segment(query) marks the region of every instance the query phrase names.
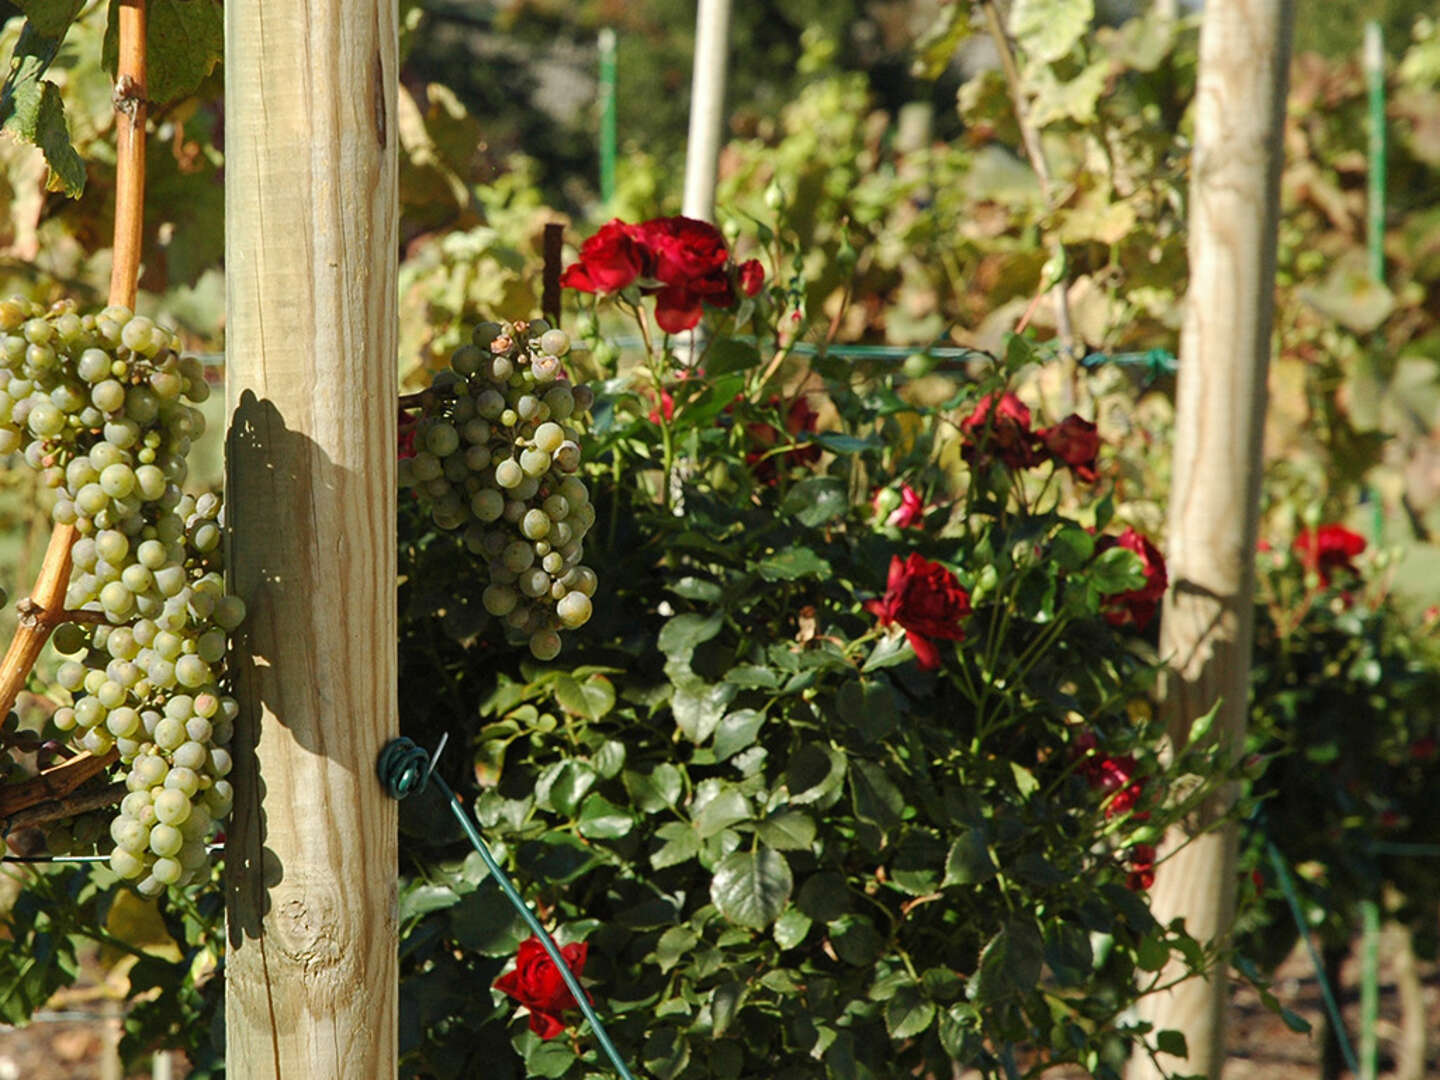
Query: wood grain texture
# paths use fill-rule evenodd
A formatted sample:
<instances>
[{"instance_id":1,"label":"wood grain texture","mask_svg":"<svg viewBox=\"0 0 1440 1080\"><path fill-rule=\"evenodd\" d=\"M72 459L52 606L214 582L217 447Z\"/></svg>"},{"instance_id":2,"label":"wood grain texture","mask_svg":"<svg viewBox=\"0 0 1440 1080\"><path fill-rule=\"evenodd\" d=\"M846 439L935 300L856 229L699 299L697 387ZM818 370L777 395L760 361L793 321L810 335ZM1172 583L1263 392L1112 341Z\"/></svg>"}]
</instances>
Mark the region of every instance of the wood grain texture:
<instances>
[{"instance_id":1,"label":"wood grain texture","mask_svg":"<svg viewBox=\"0 0 1440 1080\"><path fill-rule=\"evenodd\" d=\"M1273 320L1276 223L1292 13L1291 0L1206 0L1201 34L1190 201L1190 283L1181 341L1173 476L1166 549L1171 585L1163 610L1160 649L1168 664L1160 702L1172 742L1184 740L1192 722L1220 702L1215 733L1237 747L1245 732L1253 625L1254 564L1267 377ZM1228 827L1198 837L1159 867L1152 895L1154 914L1163 923L1182 915L1191 934L1208 942L1226 938L1234 911L1236 832ZM1218 1077L1223 1065L1227 996L1224 970L1207 980L1192 980L1142 1003L1142 1016L1160 1029L1178 1029L1187 1036L1189 1060L1160 1057L1171 1070ZM1162 1076L1150 1061L1131 1061L1130 1080ZM1216 814L1231 802L1226 792L1211 810ZM1184 837L1172 835L1161 851L1173 850Z\"/></svg>"},{"instance_id":2,"label":"wood grain texture","mask_svg":"<svg viewBox=\"0 0 1440 1080\"><path fill-rule=\"evenodd\" d=\"M243 1080L382 1080L397 1073L396 806L375 779L377 753L396 732L395 504L397 167L395 136L397 21L394 0L258 0L226 6L227 497L231 581L250 609L238 643L235 809L227 849L227 1075Z\"/></svg>"}]
</instances>

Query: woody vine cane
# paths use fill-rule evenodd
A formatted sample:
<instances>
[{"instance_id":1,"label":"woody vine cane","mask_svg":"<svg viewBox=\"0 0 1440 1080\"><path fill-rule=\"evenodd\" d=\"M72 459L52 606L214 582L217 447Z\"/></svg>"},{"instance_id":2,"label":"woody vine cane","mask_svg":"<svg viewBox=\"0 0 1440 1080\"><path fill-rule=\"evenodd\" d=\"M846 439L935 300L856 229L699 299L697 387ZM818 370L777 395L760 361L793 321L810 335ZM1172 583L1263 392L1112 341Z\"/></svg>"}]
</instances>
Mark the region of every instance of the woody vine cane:
<instances>
[{"instance_id":1,"label":"woody vine cane","mask_svg":"<svg viewBox=\"0 0 1440 1080\"><path fill-rule=\"evenodd\" d=\"M122 0L118 12L118 53L114 103L117 134L114 239L109 304L130 308L135 303L143 227L146 124L146 0ZM0 715L8 714L52 631L71 616L64 603L71 572L71 550L79 534L74 524L56 523L31 595L17 603L19 626L0 666ZM74 813L74 803L62 801L116 761L115 751L99 754L84 752L56 765L24 784L0 788L0 822L10 818L18 812L50 803L53 817L40 808L27 815L26 824L37 824ZM107 795L118 801L124 790L111 790Z\"/></svg>"},{"instance_id":2,"label":"woody vine cane","mask_svg":"<svg viewBox=\"0 0 1440 1080\"><path fill-rule=\"evenodd\" d=\"M40 598L29 607L30 624L13 652L12 687L47 636L68 659L57 667L53 681L67 694L49 720L82 754L83 769L99 771L117 760L128 769L123 786L106 789L104 798L120 797L120 813L110 824L109 867L147 897L209 877L207 844L213 824L229 814L232 798L228 744L238 706L226 693L228 638L243 617L244 605L223 591L219 493L186 494L187 454L205 424L197 405L209 392L200 362L179 356L180 338L115 300L134 302L143 192L144 9L135 3L116 11L124 59L117 83L119 177L112 303L97 313L80 314L74 301L62 300L49 308L18 298L0 303L7 443L24 446L24 457L55 493L50 514L56 526ZM75 801L62 801L55 816L75 812Z\"/></svg>"}]
</instances>

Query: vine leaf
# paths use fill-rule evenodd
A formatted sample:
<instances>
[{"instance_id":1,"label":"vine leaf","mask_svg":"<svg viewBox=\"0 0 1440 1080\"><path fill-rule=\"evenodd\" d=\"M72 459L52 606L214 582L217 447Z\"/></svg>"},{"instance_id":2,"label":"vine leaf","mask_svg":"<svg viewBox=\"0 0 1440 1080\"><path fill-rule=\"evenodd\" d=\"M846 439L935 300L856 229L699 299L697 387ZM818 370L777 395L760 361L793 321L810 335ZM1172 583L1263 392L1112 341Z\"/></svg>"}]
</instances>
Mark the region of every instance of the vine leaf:
<instances>
[{"instance_id":1,"label":"vine leaf","mask_svg":"<svg viewBox=\"0 0 1440 1080\"><path fill-rule=\"evenodd\" d=\"M221 6L214 0L150 0L146 18L146 50L148 61L145 98L153 105L163 105L193 93L223 57L223 14ZM118 54L118 0L111 0L102 53L102 65L114 76Z\"/></svg>"},{"instance_id":2,"label":"vine leaf","mask_svg":"<svg viewBox=\"0 0 1440 1080\"><path fill-rule=\"evenodd\" d=\"M27 19L30 27L38 34L46 38L54 39L57 47L66 34L70 25L84 5L85 0L18 0L17 4Z\"/></svg>"},{"instance_id":3,"label":"vine leaf","mask_svg":"<svg viewBox=\"0 0 1440 1080\"><path fill-rule=\"evenodd\" d=\"M15 47L0 95L0 127L41 149L50 170L47 187L52 190L62 190L71 198L78 198L85 186L85 167L72 144L58 87L43 77L58 53L69 27L84 0L31 0L22 4L28 18Z\"/></svg>"},{"instance_id":4,"label":"vine leaf","mask_svg":"<svg viewBox=\"0 0 1440 1080\"><path fill-rule=\"evenodd\" d=\"M1088 29L1094 17L1094 0L1018 0L1010 11L1009 30L1028 54L1043 62L1054 62L1066 56Z\"/></svg>"}]
</instances>

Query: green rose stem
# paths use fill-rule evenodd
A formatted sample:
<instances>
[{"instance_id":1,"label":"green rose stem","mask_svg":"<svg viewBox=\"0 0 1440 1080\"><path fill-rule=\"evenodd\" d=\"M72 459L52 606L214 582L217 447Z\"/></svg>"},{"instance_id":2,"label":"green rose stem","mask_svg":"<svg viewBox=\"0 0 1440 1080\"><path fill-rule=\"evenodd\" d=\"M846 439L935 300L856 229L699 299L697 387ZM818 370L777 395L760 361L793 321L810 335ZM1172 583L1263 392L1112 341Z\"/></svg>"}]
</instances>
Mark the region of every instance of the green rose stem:
<instances>
[{"instance_id":1,"label":"green rose stem","mask_svg":"<svg viewBox=\"0 0 1440 1080\"><path fill-rule=\"evenodd\" d=\"M663 508L668 512L672 509L672 479L674 460L673 438L670 419L666 417L663 399L666 350L656 350L649 328L644 309L637 304L632 310L641 336L656 397L656 414L662 437L663 471L661 483L661 500Z\"/></svg>"}]
</instances>

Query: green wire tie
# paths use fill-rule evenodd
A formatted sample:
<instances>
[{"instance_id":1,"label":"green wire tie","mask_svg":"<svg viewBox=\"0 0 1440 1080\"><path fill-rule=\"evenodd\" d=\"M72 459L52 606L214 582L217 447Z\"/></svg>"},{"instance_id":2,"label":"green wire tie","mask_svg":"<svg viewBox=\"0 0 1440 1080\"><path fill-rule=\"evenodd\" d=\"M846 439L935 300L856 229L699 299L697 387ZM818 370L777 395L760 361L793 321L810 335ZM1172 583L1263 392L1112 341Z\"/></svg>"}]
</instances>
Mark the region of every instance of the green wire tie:
<instances>
[{"instance_id":1,"label":"green wire tie","mask_svg":"<svg viewBox=\"0 0 1440 1080\"><path fill-rule=\"evenodd\" d=\"M434 782L448 802L450 809L504 894L542 944L591 1027L613 1066L623 1080L634 1080L589 1001L589 997L569 968L556 944L502 870L457 797L443 779L434 773L435 761L443 750L448 735L442 737L434 758L408 738L399 736L382 749L377 764L377 774L387 793L397 800L424 789L427 783Z\"/></svg>"}]
</instances>

